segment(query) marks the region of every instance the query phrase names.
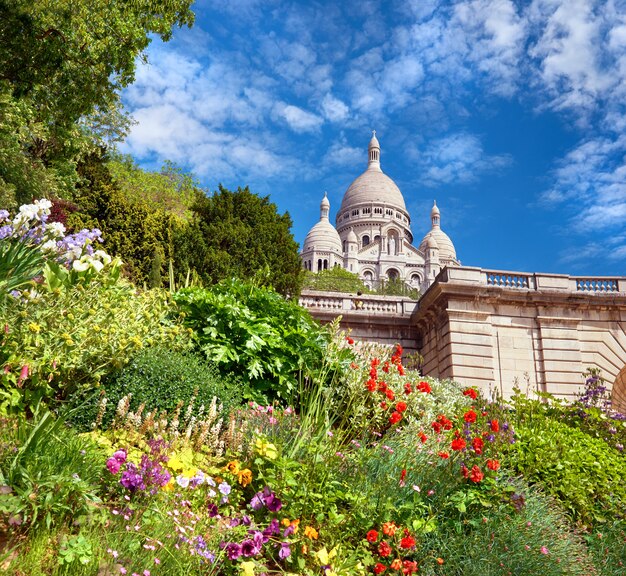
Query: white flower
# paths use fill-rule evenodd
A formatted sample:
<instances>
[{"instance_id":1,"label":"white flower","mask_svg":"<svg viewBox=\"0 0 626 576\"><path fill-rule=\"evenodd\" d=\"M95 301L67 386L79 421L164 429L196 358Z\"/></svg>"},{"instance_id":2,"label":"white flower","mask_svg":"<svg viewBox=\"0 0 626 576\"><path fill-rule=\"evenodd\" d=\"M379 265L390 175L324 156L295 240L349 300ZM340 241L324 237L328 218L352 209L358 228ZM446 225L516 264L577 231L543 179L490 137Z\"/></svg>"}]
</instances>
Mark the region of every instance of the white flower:
<instances>
[{"instance_id":1,"label":"white flower","mask_svg":"<svg viewBox=\"0 0 626 576\"><path fill-rule=\"evenodd\" d=\"M176 476L176 480L177 484L183 488L187 488L188 487L190 482L190 478L186 476L182 475Z\"/></svg>"},{"instance_id":2,"label":"white flower","mask_svg":"<svg viewBox=\"0 0 626 576\"><path fill-rule=\"evenodd\" d=\"M105 265L110 264L112 260L111 256L102 250L99 250L95 251L94 256L100 259Z\"/></svg>"},{"instance_id":3,"label":"white flower","mask_svg":"<svg viewBox=\"0 0 626 576\"><path fill-rule=\"evenodd\" d=\"M57 245L56 241L54 240L49 240L47 241L41 245L41 251L45 253L52 252L56 251Z\"/></svg>"},{"instance_id":4,"label":"white flower","mask_svg":"<svg viewBox=\"0 0 626 576\"><path fill-rule=\"evenodd\" d=\"M103 263L98 260L92 259L91 259L89 263L90 266L98 273L103 269L104 265Z\"/></svg>"},{"instance_id":5,"label":"white flower","mask_svg":"<svg viewBox=\"0 0 626 576\"><path fill-rule=\"evenodd\" d=\"M53 222L46 225L46 233L51 237L56 238L60 238L64 236L66 231L65 227L62 223L58 222Z\"/></svg>"},{"instance_id":6,"label":"white flower","mask_svg":"<svg viewBox=\"0 0 626 576\"><path fill-rule=\"evenodd\" d=\"M73 269L79 272L82 272L87 271L91 264L83 259L79 260L75 260L73 263Z\"/></svg>"}]
</instances>

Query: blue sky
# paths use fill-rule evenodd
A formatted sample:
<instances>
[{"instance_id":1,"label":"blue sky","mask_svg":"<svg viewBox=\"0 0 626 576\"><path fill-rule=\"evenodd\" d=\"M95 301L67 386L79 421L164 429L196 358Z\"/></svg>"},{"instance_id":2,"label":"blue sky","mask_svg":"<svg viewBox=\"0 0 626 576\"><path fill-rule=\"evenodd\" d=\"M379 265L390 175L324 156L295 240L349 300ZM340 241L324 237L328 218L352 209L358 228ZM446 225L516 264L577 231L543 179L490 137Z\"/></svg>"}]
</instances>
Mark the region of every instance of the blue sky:
<instances>
[{"instance_id":1,"label":"blue sky","mask_svg":"<svg viewBox=\"0 0 626 576\"><path fill-rule=\"evenodd\" d=\"M381 166L403 191L417 244L430 227L429 212L435 198L441 210L442 228L452 239L463 265L518 271L565 273L575 275L626 275L626 2L619 0L455 0L344 0L338 1L200 0L193 7L197 19L194 28L177 30L169 43L153 42L133 84L123 92L123 101L137 122L123 147L145 168L158 169L166 158L193 172L205 188L215 190L219 182L231 189L247 184L254 193L271 196L281 212L288 211L294 222L293 232L299 244L319 217L319 202L327 190L333 219L348 184L367 167L367 144L374 128L381 143Z\"/></svg>"}]
</instances>

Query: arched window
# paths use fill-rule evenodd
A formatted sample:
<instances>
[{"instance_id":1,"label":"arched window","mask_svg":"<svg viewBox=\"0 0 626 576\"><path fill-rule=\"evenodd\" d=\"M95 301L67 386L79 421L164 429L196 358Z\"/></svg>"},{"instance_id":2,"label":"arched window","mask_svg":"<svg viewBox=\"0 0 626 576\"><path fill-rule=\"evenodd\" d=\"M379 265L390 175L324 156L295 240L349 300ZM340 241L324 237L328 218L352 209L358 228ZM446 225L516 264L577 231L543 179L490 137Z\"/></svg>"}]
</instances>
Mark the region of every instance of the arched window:
<instances>
[{"instance_id":1,"label":"arched window","mask_svg":"<svg viewBox=\"0 0 626 576\"><path fill-rule=\"evenodd\" d=\"M324 259L323 264L323 269L326 270L328 269L328 260L326 259Z\"/></svg>"},{"instance_id":2,"label":"arched window","mask_svg":"<svg viewBox=\"0 0 626 576\"><path fill-rule=\"evenodd\" d=\"M369 235L364 235L362 238L362 246L366 246L369 245L370 241L370 239Z\"/></svg>"},{"instance_id":3,"label":"arched window","mask_svg":"<svg viewBox=\"0 0 626 576\"><path fill-rule=\"evenodd\" d=\"M399 274L397 270L392 268L387 271L387 275L390 281L391 280L395 280L399 278Z\"/></svg>"},{"instance_id":4,"label":"arched window","mask_svg":"<svg viewBox=\"0 0 626 576\"><path fill-rule=\"evenodd\" d=\"M411 275L411 284L414 286L419 286L421 282L420 275L415 273Z\"/></svg>"},{"instance_id":5,"label":"arched window","mask_svg":"<svg viewBox=\"0 0 626 576\"><path fill-rule=\"evenodd\" d=\"M318 259L317 271L320 272L322 269L322 260L320 259Z\"/></svg>"},{"instance_id":6,"label":"arched window","mask_svg":"<svg viewBox=\"0 0 626 576\"><path fill-rule=\"evenodd\" d=\"M380 235L376 235L374 238L374 240L375 242L380 240Z\"/></svg>"},{"instance_id":7,"label":"arched window","mask_svg":"<svg viewBox=\"0 0 626 576\"><path fill-rule=\"evenodd\" d=\"M366 286L370 289L374 288L373 287L373 273L370 271L365 271L363 275L363 281Z\"/></svg>"}]
</instances>

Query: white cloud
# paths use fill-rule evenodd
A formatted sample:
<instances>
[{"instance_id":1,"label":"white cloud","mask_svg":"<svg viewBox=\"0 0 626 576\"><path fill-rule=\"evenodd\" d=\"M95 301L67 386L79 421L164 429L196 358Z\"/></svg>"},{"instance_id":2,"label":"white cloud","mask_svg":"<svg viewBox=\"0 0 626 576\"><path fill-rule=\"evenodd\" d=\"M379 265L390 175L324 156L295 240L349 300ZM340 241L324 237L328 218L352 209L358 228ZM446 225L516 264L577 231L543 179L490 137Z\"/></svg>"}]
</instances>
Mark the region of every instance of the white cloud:
<instances>
[{"instance_id":1,"label":"white cloud","mask_svg":"<svg viewBox=\"0 0 626 576\"><path fill-rule=\"evenodd\" d=\"M332 122L340 122L346 120L349 115L349 108L346 104L329 93L327 93L321 103L321 109L323 114L326 119Z\"/></svg>"},{"instance_id":2,"label":"white cloud","mask_svg":"<svg viewBox=\"0 0 626 576\"><path fill-rule=\"evenodd\" d=\"M480 139L474 135L465 133L457 133L434 141L422 152L413 149L411 153L421 167L423 183L428 186L436 186L441 184L460 183L468 183L474 181L481 173L498 171L510 164L512 160L510 156L505 154L497 155L485 155Z\"/></svg>"},{"instance_id":3,"label":"white cloud","mask_svg":"<svg viewBox=\"0 0 626 576\"><path fill-rule=\"evenodd\" d=\"M313 132L318 130L323 123L323 119L315 114L302 109L293 105L287 105L283 103L278 103L275 108L278 115L285 120L292 130L296 132Z\"/></svg>"}]
</instances>

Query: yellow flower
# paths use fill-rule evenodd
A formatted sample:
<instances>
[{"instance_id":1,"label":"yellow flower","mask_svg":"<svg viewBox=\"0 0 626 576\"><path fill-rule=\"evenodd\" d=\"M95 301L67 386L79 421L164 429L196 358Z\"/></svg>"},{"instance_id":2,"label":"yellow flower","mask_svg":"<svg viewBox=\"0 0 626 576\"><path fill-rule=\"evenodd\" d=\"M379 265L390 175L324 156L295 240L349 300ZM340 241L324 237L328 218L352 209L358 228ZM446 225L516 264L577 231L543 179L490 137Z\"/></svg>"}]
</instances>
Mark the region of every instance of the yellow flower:
<instances>
[{"instance_id":1,"label":"yellow flower","mask_svg":"<svg viewBox=\"0 0 626 576\"><path fill-rule=\"evenodd\" d=\"M255 442L255 447L260 456L265 456L269 459L273 460L277 458L278 454L277 449L275 445L262 438L257 438Z\"/></svg>"},{"instance_id":2,"label":"yellow flower","mask_svg":"<svg viewBox=\"0 0 626 576\"><path fill-rule=\"evenodd\" d=\"M235 460L228 463L225 468L230 472L235 475L239 474L239 462Z\"/></svg>"},{"instance_id":3,"label":"yellow flower","mask_svg":"<svg viewBox=\"0 0 626 576\"><path fill-rule=\"evenodd\" d=\"M329 553L325 546L321 549L317 551L316 555L321 565L329 565L330 559L336 555L336 549L334 549Z\"/></svg>"},{"instance_id":4,"label":"yellow flower","mask_svg":"<svg viewBox=\"0 0 626 576\"><path fill-rule=\"evenodd\" d=\"M254 562L250 561L245 561L240 564L242 576L254 576L255 572L254 571Z\"/></svg>"},{"instance_id":5,"label":"yellow flower","mask_svg":"<svg viewBox=\"0 0 626 576\"><path fill-rule=\"evenodd\" d=\"M32 322L28 324L28 330L34 333L39 333L41 329L41 326L38 324L34 322Z\"/></svg>"},{"instance_id":6,"label":"yellow flower","mask_svg":"<svg viewBox=\"0 0 626 576\"><path fill-rule=\"evenodd\" d=\"M244 488L252 482L252 474L251 470L247 469L243 469L245 470L241 470L238 474L238 481Z\"/></svg>"},{"instance_id":7,"label":"yellow flower","mask_svg":"<svg viewBox=\"0 0 626 576\"><path fill-rule=\"evenodd\" d=\"M311 526L307 526L304 530L304 536L309 538L313 540L317 540L319 535L317 530Z\"/></svg>"},{"instance_id":8,"label":"yellow flower","mask_svg":"<svg viewBox=\"0 0 626 576\"><path fill-rule=\"evenodd\" d=\"M169 481L162 487L162 490L168 492L173 491L175 486L175 481L173 477L171 477Z\"/></svg>"}]
</instances>

